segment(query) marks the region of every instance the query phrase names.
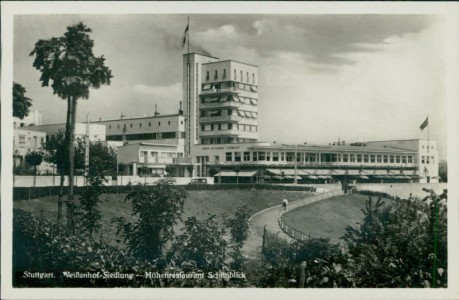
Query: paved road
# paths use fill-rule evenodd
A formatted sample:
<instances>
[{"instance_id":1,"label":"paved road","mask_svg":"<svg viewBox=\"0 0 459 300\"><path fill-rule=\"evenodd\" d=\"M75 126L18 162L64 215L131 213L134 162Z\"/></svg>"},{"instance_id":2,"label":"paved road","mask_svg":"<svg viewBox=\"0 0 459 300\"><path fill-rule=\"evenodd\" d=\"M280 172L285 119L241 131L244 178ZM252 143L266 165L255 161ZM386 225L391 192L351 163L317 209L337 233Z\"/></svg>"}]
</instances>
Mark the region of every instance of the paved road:
<instances>
[{"instance_id":1,"label":"paved road","mask_svg":"<svg viewBox=\"0 0 459 300\"><path fill-rule=\"evenodd\" d=\"M291 242L292 238L282 231L278 224L278 215L282 208L281 205L279 205L264 210L258 213L253 216L250 222L250 232L248 240L244 246L244 251L248 256L252 257L256 256L256 254L261 252L262 239L265 225L268 232L272 234L278 234L278 238L279 237Z\"/></svg>"}]
</instances>

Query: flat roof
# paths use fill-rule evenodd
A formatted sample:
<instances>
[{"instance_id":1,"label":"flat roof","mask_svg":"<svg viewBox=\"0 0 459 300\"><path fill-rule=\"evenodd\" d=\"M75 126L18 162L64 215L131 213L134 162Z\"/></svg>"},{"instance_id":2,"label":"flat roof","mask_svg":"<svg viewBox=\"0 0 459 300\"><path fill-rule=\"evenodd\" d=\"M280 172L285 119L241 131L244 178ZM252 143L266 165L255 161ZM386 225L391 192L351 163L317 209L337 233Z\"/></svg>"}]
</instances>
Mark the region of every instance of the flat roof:
<instances>
[{"instance_id":1,"label":"flat roof","mask_svg":"<svg viewBox=\"0 0 459 300\"><path fill-rule=\"evenodd\" d=\"M381 152L404 153L410 152L411 153L416 153L416 151L411 150L399 149L390 147L378 146L380 147L370 146L339 146L317 145L297 145L296 148L297 151L358 151ZM250 148L281 149L295 150L295 145L275 144L267 146L257 146L255 145Z\"/></svg>"},{"instance_id":2,"label":"flat roof","mask_svg":"<svg viewBox=\"0 0 459 300\"><path fill-rule=\"evenodd\" d=\"M238 61L231 59L226 60L218 61L214 62L202 63L202 65L213 64L217 63L230 62L235 62L241 64L243 64L251 66L258 68L258 66L256 65L251 64Z\"/></svg>"},{"instance_id":3,"label":"flat roof","mask_svg":"<svg viewBox=\"0 0 459 300\"><path fill-rule=\"evenodd\" d=\"M178 114L169 114L167 115L148 116L146 117L138 117L114 119L104 120L90 121L90 123L98 123L115 121L119 121L134 120L144 119L157 118L171 117L180 116L184 117L184 115Z\"/></svg>"},{"instance_id":4,"label":"flat roof","mask_svg":"<svg viewBox=\"0 0 459 300\"><path fill-rule=\"evenodd\" d=\"M159 146L164 147L162 146L169 147L177 147L180 145L168 144L164 144L148 143L133 143L129 144L129 143L120 147L133 146Z\"/></svg>"},{"instance_id":5,"label":"flat roof","mask_svg":"<svg viewBox=\"0 0 459 300\"><path fill-rule=\"evenodd\" d=\"M209 55L195 52L192 52L188 53L184 53L183 56L187 55L191 55L196 54L194 55L199 55L212 58L218 59L220 58Z\"/></svg>"}]
</instances>

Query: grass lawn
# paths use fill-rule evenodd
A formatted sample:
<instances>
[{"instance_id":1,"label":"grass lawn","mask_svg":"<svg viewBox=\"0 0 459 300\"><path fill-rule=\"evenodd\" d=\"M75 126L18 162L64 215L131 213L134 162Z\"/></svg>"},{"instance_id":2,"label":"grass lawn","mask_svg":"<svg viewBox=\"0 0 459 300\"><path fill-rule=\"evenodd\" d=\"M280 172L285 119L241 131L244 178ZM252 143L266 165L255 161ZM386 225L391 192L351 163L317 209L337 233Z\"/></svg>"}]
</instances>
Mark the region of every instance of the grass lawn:
<instances>
[{"instance_id":1,"label":"grass lawn","mask_svg":"<svg viewBox=\"0 0 459 300\"><path fill-rule=\"evenodd\" d=\"M286 198L292 201L304 198L312 195L307 192L262 190L255 191L247 190L218 190L216 191L188 191L189 195L186 201L184 207L183 219L193 216L201 220L206 218L208 214L220 215L225 214L232 217L238 207L245 204L249 207L253 214L268 207L280 204L282 199ZM126 194L105 194L100 197L100 209L103 215L102 220L102 228L100 233L102 238L110 243L115 243L116 239L121 239L116 234L115 226L111 222L111 218L123 216L128 220L133 220L131 216L132 212L130 203L124 201ZM57 222L57 196L52 196L34 200L28 200L14 201L13 206L24 210L47 219L51 222ZM179 224L175 227L178 234L183 225ZM217 220L222 221L221 216ZM65 204L64 206L64 216L65 214Z\"/></svg>"},{"instance_id":2,"label":"grass lawn","mask_svg":"<svg viewBox=\"0 0 459 300\"><path fill-rule=\"evenodd\" d=\"M289 227L294 228L306 234L310 233L312 237L323 237L330 238L331 243L336 243L340 242L339 238L344 235L346 226L362 222L364 216L361 210L365 208L365 203L368 198L366 195L354 194L331 198L324 200L290 211L284 215L284 220ZM376 201L376 196L372 198Z\"/></svg>"}]
</instances>

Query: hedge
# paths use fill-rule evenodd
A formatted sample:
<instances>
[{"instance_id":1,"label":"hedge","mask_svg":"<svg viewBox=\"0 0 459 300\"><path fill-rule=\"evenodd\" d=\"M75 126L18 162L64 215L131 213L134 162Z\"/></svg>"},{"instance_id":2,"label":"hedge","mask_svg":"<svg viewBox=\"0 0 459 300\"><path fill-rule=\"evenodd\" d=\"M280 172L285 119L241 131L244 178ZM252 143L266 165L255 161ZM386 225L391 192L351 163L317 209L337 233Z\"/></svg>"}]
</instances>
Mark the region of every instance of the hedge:
<instances>
[{"instance_id":1,"label":"hedge","mask_svg":"<svg viewBox=\"0 0 459 300\"><path fill-rule=\"evenodd\" d=\"M251 184L215 184L211 185L203 184L177 185L175 186L183 188L186 190L269 190L292 191L298 191L315 192L315 187L294 186L263 184ZM22 200L35 199L49 196L58 195L60 188L58 187L13 187L13 201ZM127 193L131 188L136 188L135 184L134 186L125 185L127 186L102 186L101 188L103 193L107 194L122 193ZM79 194L84 187L74 187L75 194ZM64 187L64 195L68 194L68 187Z\"/></svg>"}]
</instances>

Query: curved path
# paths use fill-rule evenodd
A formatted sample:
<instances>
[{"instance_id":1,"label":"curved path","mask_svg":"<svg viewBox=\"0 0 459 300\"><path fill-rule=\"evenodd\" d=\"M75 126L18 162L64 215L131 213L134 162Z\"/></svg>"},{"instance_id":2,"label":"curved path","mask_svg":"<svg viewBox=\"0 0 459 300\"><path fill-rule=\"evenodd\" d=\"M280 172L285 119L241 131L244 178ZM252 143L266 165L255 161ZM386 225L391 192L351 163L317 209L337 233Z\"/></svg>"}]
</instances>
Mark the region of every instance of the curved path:
<instances>
[{"instance_id":1,"label":"curved path","mask_svg":"<svg viewBox=\"0 0 459 300\"><path fill-rule=\"evenodd\" d=\"M289 242L293 240L291 236L285 233L279 225L278 220L279 216L285 211L281 205L278 205L263 210L253 215L249 221L250 228L249 229L249 236L243 248L244 252L250 257L254 257L261 252L261 247L263 238L264 228L271 234L277 234L279 238L284 239ZM313 199L317 197L312 196L304 199L295 201L289 204L289 208L294 209L298 207L310 204L319 200L325 199L326 198Z\"/></svg>"}]
</instances>

